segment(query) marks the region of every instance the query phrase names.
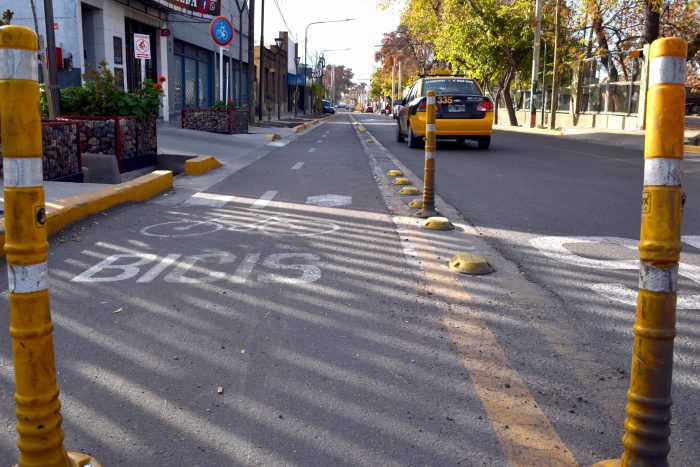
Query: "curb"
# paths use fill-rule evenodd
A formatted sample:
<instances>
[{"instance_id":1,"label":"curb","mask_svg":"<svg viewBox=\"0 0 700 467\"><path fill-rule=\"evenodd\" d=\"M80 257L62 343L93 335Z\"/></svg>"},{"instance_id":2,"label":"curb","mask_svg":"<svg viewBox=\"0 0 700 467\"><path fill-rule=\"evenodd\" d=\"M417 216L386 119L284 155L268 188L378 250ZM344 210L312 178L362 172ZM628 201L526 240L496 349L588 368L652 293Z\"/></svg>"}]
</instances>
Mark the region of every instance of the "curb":
<instances>
[{"instance_id":1,"label":"curb","mask_svg":"<svg viewBox=\"0 0 700 467\"><path fill-rule=\"evenodd\" d=\"M559 130L555 130L540 128L531 129L518 126L516 127L506 125L494 124L492 128L494 129L523 133L538 134L547 135L562 136L566 135L565 131Z\"/></svg>"},{"instance_id":2,"label":"curb","mask_svg":"<svg viewBox=\"0 0 700 467\"><path fill-rule=\"evenodd\" d=\"M700 154L700 146L689 145L685 145L684 148L684 152L689 153Z\"/></svg>"},{"instance_id":3,"label":"curb","mask_svg":"<svg viewBox=\"0 0 700 467\"><path fill-rule=\"evenodd\" d=\"M292 129L294 133L298 133L310 127L310 126L319 124L322 122L327 121L334 117L336 115L328 115L330 116L323 117L320 119L315 119L311 121L307 122L304 123L294 127Z\"/></svg>"},{"instance_id":4,"label":"curb","mask_svg":"<svg viewBox=\"0 0 700 467\"><path fill-rule=\"evenodd\" d=\"M185 175L190 176L200 175L209 171L215 168L222 166L220 162L212 156L199 156L192 159L188 159L185 163Z\"/></svg>"},{"instance_id":5,"label":"curb","mask_svg":"<svg viewBox=\"0 0 700 467\"><path fill-rule=\"evenodd\" d=\"M69 225L91 215L130 201L141 202L173 187L173 175L172 171L158 170L130 181L92 191L82 194L45 203L46 207L46 217L47 235L51 235ZM5 222L3 218L0 222L0 248L4 247L5 239ZM0 249L0 256L4 256L4 250Z\"/></svg>"}]
</instances>

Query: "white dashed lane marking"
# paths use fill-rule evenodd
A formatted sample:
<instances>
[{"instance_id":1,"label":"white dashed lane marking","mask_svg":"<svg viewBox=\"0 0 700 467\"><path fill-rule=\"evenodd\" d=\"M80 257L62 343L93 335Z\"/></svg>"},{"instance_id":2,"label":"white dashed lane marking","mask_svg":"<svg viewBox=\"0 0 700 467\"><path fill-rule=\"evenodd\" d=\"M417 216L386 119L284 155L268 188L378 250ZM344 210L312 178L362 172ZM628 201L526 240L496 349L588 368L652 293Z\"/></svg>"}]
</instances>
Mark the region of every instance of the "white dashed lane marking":
<instances>
[{"instance_id":1,"label":"white dashed lane marking","mask_svg":"<svg viewBox=\"0 0 700 467\"><path fill-rule=\"evenodd\" d=\"M293 165L291 169L293 170L297 170L302 168L304 164L304 162L297 162L297 163Z\"/></svg>"},{"instance_id":2,"label":"white dashed lane marking","mask_svg":"<svg viewBox=\"0 0 700 467\"><path fill-rule=\"evenodd\" d=\"M317 150L315 149L317 148L313 147L309 149L308 152L311 153L315 152Z\"/></svg>"},{"instance_id":3,"label":"white dashed lane marking","mask_svg":"<svg viewBox=\"0 0 700 467\"><path fill-rule=\"evenodd\" d=\"M250 206L253 208L262 208L266 207L269 203L276 195L279 191L271 190L272 191L267 191L257 200Z\"/></svg>"}]
</instances>

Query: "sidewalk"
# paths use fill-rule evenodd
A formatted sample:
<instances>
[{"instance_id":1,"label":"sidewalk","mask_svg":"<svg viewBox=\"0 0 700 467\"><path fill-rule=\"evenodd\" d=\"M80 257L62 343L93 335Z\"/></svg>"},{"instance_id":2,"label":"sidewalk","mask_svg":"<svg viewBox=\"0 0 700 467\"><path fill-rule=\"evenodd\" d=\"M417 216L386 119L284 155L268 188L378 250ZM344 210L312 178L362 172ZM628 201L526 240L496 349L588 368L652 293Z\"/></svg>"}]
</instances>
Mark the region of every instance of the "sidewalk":
<instances>
[{"instance_id":1,"label":"sidewalk","mask_svg":"<svg viewBox=\"0 0 700 467\"><path fill-rule=\"evenodd\" d=\"M510 126L507 122L507 118L504 118L501 124L495 125L493 129L546 135L561 136L574 140L583 140L603 144L643 150L644 146L645 130L619 130L596 128L564 127L553 130L539 127L531 128L525 127L523 122L519 122L519 126L515 127ZM685 137L686 145L691 145L700 138L700 117L686 116ZM688 151L686 147L686 152L697 152L695 151Z\"/></svg>"}]
</instances>

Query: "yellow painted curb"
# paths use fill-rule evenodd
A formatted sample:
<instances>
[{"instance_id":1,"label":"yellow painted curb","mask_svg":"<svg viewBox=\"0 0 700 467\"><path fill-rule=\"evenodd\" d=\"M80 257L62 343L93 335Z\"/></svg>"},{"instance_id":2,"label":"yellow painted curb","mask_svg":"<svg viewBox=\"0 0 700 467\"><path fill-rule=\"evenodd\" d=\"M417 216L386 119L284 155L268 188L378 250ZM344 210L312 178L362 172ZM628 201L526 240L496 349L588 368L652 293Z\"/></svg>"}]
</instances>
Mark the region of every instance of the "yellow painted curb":
<instances>
[{"instance_id":1,"label":"yellow painted curb","mask_svg":"<svg viewBox=\"0 0 700 467\"><path fill-rule=\"evenodd\" d=\"M387 176L398 177L396 176L401 176L404 174L399 170L394 169L387 172Z\"/></svg>"},{"instance_id":2,"label":"yellow painted curb","mask_svg":"<svg viewBox=\"0 0 700 467\"><path fill-rule=\"evenodd\" d=\"M422 199L413 199L408 205L408 207L416 209L422 209L423 206Z\"/></svg>"},{"instance_id":3,"label":"yellow painted curb","mask_svg":"<svg viewBox=\"0 0 700 467\"><path fill-rule=\"evenodd\" d=\"M411 183L409 179L400 177L401 178L396 178L393 180L393 184L396 185L410 185Z\"/></svg>"},{"instance_id":4,"label":"yellow painted curb","mask_svg":"<svg viewBox=\"0 0 700 467\"><path fill-rule=\"evenodd\" d=\"M218 160L211 156L199 156L194 158L186 160L185 163L185 174L189 176L200 175L209 171L222 165Z\"/></svg>"},{"instance_id":5,"label":"yellow painted curb","mask_svg":"<svg viewBox=\"0 0 700 467\"><path fill-rule=\"evenodd\" d=\"M424 228L432 230L452 230L455 228L448 219L444 217L430 217L424 221L422 225Z\"/></svg>"},{"instance_id":6,"label":"yellow painted curb","mask_svg":"<svg viewBox=\"0 0 700 467\"><path fill-rule=\"evenodd\" d=\"M405 187L400 190L400 194L403 195L410 196L419 195L422 193L421 192L418 188L414 186L409 186L411 187Z\"/></svg>"},{"instance_id":7,"label":"yellow painted curb","mask_svg":"<svg viewBox=\"0 0 700 467\"><path fill-rule=\"evenodd\" d=\"M266 141L273 141L281 139L281 136L277 134L269 134L265 136Z\"/></svg>"},{"instance_id":8,"label":"yellow painted curb","mask_svg":"<svg viewBox=\"0 0 700 467\"><path fill-rule=\"evenodd\" d=\"M90 215L103 211L120 204L131 201L142 202L160 193L173 187L173 175L171 171L158 170L125 183L110 186L67 198L46 202L47 234L50 235L61 230L65 227ZM3 218L0 222L0 255L4 255L5 232L5 222Z\"/></svg>"},{"instance_id":9,"label":"yellow painted curb","mask_svg":"<svg viewBox=\"0 0 700 467\"><path fill-rule=\"evenodd\" d=\"M486 259L476 254L460 252L455 255L448 263L451 271L467 274L476 275L488 274L494 271L493 269Z\"/></svg>"},{"instance_id":10,"label":"yellow painted curb","mask_svg":"<svg viewBox=\"0 0 700 467\"><path fill-rule=\"evenodd\" d=\"M684 152L700 154L700 146L689 145L685 145L684 148Z\"/></svg>"}]
</instances>

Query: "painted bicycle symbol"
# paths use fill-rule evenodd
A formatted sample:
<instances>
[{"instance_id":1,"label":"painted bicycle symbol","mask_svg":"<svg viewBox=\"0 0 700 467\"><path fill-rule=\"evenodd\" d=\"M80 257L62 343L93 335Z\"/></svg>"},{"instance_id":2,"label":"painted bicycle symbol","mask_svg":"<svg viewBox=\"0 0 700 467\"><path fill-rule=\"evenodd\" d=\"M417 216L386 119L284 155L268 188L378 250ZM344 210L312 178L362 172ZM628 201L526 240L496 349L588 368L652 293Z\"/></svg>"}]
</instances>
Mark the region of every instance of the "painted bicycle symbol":
<instances>
[{"instance_id":1,"label":"painted bicycle symbol","mask_svg":"<svg viewBox=\"0 0 700 467\"><path fill-rule=\"evenodd\" d=\"M305 220L291 219L280 216L273 216L252 222L229 216L220 216L201 219L184 218L152 225L141 229L140 233L146 236L157 237L189 237L210 234L221 230L237 232L248 232L280 237L298 237L317 236L331 233L336 231L340 228L337 224L320 220Z\"/></svg>"},{"instance_id":2,"label":"painted bicycle symbol","mask_svg":"<svg viewBox=\"0 0 700 467\"><path fill-rule=\"evenodd\" d=\"M218 39L222 42L226 41L229 37L229 33L227 27L222 22L221 25L216 29L216 33L217 39Z\"/></svg>"}]
</instances>

